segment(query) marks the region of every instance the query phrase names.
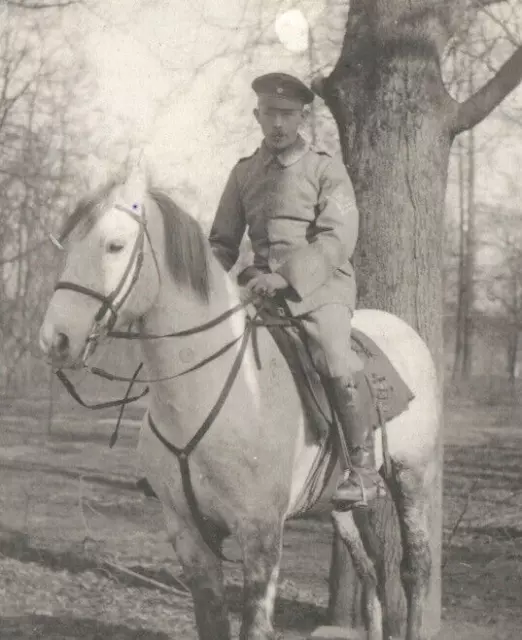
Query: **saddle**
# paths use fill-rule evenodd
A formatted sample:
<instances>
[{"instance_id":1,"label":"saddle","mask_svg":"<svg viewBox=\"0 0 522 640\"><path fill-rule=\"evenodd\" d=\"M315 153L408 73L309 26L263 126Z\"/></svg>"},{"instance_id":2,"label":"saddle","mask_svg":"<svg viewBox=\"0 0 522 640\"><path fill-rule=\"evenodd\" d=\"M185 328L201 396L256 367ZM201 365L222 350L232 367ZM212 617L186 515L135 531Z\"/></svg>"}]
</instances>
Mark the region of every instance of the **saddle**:
<instances>
[{"instance_id":1,"label":"saddle","mask_svg":"<svg viewBox=\"0 0 522 640\"><path fill-rule=\"evenodd\" d=\"M333 413L328 401L322 378L316 370L306 344L306 336L300 324L299 319L292 316L284 303L264 300L262 306L256 307L260 324L268 329L290 368L303 403L311 416L318 417L314 422L317 440L321 441L328 433ZM383 352L369 337L360 330L352 329L351 340L352 348L363 363L363 368L354 375L354 381L358 391L361 415L376 429L406 410L414 395Z\"/></svg>"},{"instance_id":2,"label":"saddle","mask_svg":"<svg viewBox=\"0 0 522 640\"><path fill-rule=\"evenodd\" d=\"M315 367L308 349L305 331L297 318L293 317L283 301L277 298L263 300L256 308L258 324L267 328L287 363L293 377L316 441L320 446L319 453L303 491L298 512L305 512L318 500L330 480L337 463L337 458L333 425L334 414L329 402L322 378ZM386 423L406 410L414 395L381 349L361 330L352 329L351 338L352 348L363 364L363 368L354 375L354 381L357 386L360 416L371 423L374 430L384 427Z\"/></svg>"}]
</instances>

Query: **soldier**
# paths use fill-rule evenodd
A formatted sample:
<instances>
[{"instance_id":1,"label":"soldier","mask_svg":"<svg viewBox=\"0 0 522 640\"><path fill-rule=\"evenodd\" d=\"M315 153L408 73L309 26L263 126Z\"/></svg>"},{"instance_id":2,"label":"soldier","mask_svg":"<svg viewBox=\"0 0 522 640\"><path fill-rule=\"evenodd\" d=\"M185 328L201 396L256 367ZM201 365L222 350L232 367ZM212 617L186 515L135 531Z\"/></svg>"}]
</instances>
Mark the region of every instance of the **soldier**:
<instances>
[{"instance_id":1,"label":"soldier","mask_svg":"<svg viewBox=\"0 0 522 640\"><path fill-rule=\"evenodd\" d=\"M358 214L352 185L343 164L326 153L313 149L299 132L315 94L297 78L283 73L271 73L254 79L252 87L259 99L254 114L264 136L262 144L252 156L241 159L232 170L219 203L209 238L215 255L227 271L236 263L245 228L250 236L255 262L239 276L250 292L263 295L282 295L293 315L301 320L307 335L314 364L329 386L337 417L349 451L351 468L346 469L334 495L333 503L364 503L380 494L383 483L373 464L371 426L359 418L353 373L362 367L360 361L351 348L350 331L356 291L354 272L350 261L358 235Z\"/></svg>"}]
</instances>

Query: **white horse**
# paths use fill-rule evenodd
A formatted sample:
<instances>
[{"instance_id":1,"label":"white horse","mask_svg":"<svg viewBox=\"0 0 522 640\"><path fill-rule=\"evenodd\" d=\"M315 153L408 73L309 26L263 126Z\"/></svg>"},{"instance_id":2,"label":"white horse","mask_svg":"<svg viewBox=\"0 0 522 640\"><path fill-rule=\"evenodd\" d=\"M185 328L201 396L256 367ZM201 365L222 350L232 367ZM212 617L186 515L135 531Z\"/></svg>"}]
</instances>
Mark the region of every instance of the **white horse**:
<instances>
[{"instance_id":1,"label":"white horse","mask_svg":"<svg viewBox=\"0 0 522 640\"><path fill-rule=\"evenodd\" d=\"M65 225L61 239L66 251L66 265L49 304L41 330L41 346L56 368L81 367L103 335L134 323L143 335L141 346L147 379L151 379L148 410L140 433L139 448L148 480L161 501L170 538L187 577L194 599L196 624L201 640L230 640L230 629L224 594L222 563L216 550L226 535L234 535L241 547L244 576L244 603L240 640L267 640L275 638L272 619L281 554L284 521L296 511L320 448L288 366L267 329L257 329L263 368L257 369L249 335L250 319L240 300L239 289L216 261L198 224L164 194L148 187L142 172L137 168L122 184L114 182L81 201ZM433 361L425 344L413 329L393 315L375 310L356 311L353 323L381 348L415 396L408 409L386 425L394 479L388 484L399 514L404 553L402 573L408 608L407 640L420 640L431 565L427 517L430 487L435 477L439 418L438 388ZM367 639L383 640L383 623L376 568L381 558L369 558L351 512L334 513L334 524L350 550L363 585ZM376 438L376 465L382 465L382 450Z\"/></svg>"}]
</instances>

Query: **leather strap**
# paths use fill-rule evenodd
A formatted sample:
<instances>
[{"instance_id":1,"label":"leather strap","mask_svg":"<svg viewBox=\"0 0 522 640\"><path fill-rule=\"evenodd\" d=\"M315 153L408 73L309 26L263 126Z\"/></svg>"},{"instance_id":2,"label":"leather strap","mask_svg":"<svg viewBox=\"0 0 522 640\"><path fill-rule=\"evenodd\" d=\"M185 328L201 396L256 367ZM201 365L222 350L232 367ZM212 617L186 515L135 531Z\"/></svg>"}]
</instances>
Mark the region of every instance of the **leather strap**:
<instances>
[{"instance_id":1,"label":"leather strap","mask_svg":"<svg viewBox=\"0 0 522 640\"><path fill-rule=\"evenodd\" d=\"M179 462L183 488L192 517L203 540L218 558L232 562L238 561L228 559L223 555L220 545L218 531L208 521L199 508L192 481L189 464L189 456L207 433L224 405L240 369L246 350L253 327L249 321L242 336L241 344L233 364L228 374L218 399L210 411L203 423L188 443L182 448L176 446L162 435L149 412L148 421L151 430L160 441L171 453L175 455Z\"/></svg>"}]
</instances>

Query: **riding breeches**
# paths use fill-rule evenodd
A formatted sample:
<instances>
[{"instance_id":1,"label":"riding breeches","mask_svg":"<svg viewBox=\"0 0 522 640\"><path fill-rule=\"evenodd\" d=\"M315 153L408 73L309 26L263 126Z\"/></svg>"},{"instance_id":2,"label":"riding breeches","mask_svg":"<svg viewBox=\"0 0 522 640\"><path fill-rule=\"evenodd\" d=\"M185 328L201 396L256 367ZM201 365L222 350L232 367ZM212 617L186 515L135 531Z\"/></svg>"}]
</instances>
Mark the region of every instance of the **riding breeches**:
<instances>
[{"instance_id":1,"label":"riding breeches","mask_svg":"<svg viewBox=\"0 0 522 640\"><path fill-rule=\"evenodd\" d=\"M344 377L350 378L363 367L361 360L352 349L350 341L352 313L349 307L341 304L327 304L299 317L307 336L309 351L315 366L321 375L331 378Z\"/></svg>"}]
</instances>

